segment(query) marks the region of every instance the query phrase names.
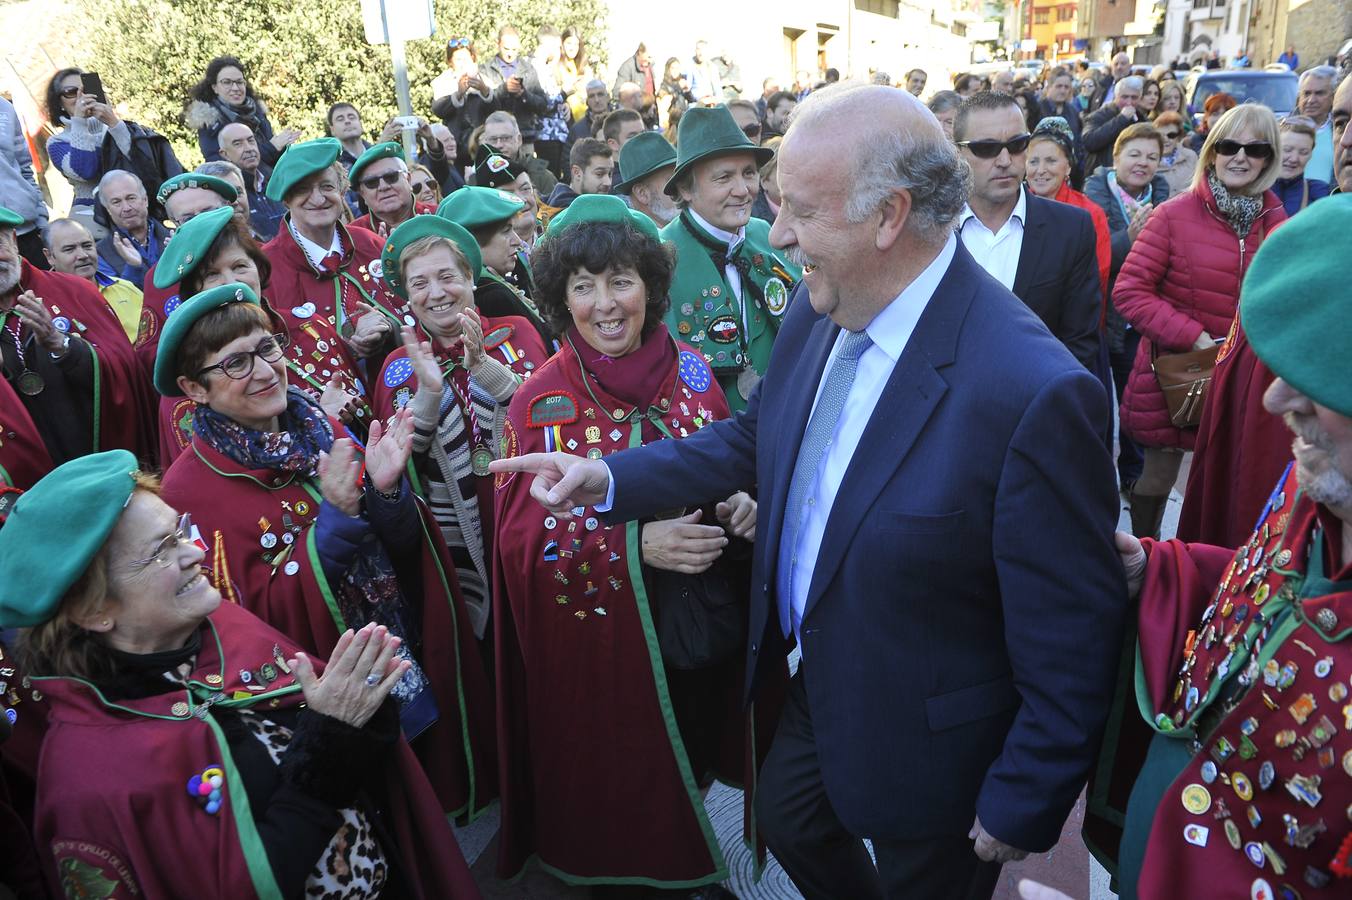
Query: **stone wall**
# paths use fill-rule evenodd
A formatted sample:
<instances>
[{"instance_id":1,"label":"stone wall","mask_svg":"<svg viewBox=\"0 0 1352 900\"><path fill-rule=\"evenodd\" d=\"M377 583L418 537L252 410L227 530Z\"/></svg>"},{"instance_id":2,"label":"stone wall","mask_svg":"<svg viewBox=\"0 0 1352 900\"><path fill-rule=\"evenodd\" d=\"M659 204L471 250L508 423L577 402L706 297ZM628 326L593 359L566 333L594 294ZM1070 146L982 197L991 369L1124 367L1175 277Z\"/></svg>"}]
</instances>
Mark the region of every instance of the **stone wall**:
<instances>
[{"instance_id":1,"label":"stone wall","mask_svg":"<svg viewBox=\"0 0 1352 900\"><path fill-rule=\"evenodd\" d=\"M1302 3L1292 2L1288 9L1286 27L1286 39L1282 46L1294 45L1300 57L1301 67L1305 68L1326 61L1352 33L1352 0L1307 0Z\"/></svg>"}]
</instances>

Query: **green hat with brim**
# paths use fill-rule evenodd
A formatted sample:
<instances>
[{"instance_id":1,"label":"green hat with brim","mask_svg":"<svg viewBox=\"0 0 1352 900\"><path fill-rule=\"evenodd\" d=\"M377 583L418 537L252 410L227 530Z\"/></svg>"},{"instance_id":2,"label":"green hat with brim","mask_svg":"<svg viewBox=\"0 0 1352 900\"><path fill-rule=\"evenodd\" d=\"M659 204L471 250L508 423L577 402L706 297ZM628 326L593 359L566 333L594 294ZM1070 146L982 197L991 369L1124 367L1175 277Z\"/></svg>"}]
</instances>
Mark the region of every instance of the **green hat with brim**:
<instances>
[{"instance_id":1,"label":"green hat with brim","mask_svg":"<svg viewBox=\"0 0 1352 900\"><path fill-rule=\"evenodd\" d=\"M619 194L627 194L631 186L665 167L675 165L677 161L677 150L660 133L646 131L629 140L621 150L618 158L620 180L613 185L612 192Z\"/></svg>"},{"instance_id":2,"label":"green hat with brim","mask_svg":"<svg viewBox=\"0 0 1352 900\"><path fill-rule=\"evenodd\" d=\"M525 208L525 202L515 195L495 188L465 186L451 193L438 207L437 214L471 231L489 225L509 220Z\"/></svg>"},{"instance_id":3,"label":"green hat with brim","mask_svg":"<svg viewBox=\"0 0 1352 900\"><path fill-rule=\"evenodd\" d=\"M672 198L677 198L676 182L691 166L703 160L734 153L749 152L754 155L758 167L774 158L774 149L759 146L750 140L737 124L726 106L689 108L681 117L677 133L678 152L675 171L665 186L665 193Z\"/></svg>"},{"instance_id":4,"label":"green hat with brim","mask_svg":"<svg viewBox=\"0 0 1352 900\"><path fill-rule=\"evenodd\" d=\"M367 149L354 163L348 173L349 180L354 186L358 183L365 168L376 161L384 159L404 159L404 152L401 144L393 142L382 142L374 145Z\"/></svg>"},{"instance_id":5,"label":"green hat with brim","mask_svg":"<svg viewBox=\"0 0 1352 900\"><path fill-rule=\"evenodd\" d=\"M162 253L155 267L153 281L155 288L166 289L179 282L202 262L210 246L233 218L235 211L232 206L223 206L195 216L175 231Z\"/></svg>"},{"instance_id":6,"label":"green hat with brim","mask_svg":"<svg viewBox=\"0 0 1352 900\"><path fill-rule=\"evenodd\" d=\"M545 241L552 239L570 227L586 223L599 223L606 222L630 224L655 242L661 242L661 237L656 226L648 216L631 209L616 195L589 194L577 197L570 205L551 219L544 237Z\"/></svg>"},{"instance_id":7,"label":"green hat with brim","mask_svg":"<svg viewBox=\"0 0 1352 900\"><path fill-rule=\"evenodd\" d=\"M15 228L24 223L23 217L19 214L5 207L0 207L0 228L7 227Z\"/></svg>"},{"instance_id":8,"label":"green hat with brim","mask_svg":"<svg viewBox=\"0 0 1352 900\"><path fill-rule=\"evenodd\" d=\"M162 205L175 193L184 189L195 188L209 190L219 195L229 203L233 204L238 199L238 192L234 186L220 178L195 172L185 172L164 181L156 195L157 202Z\"/></svg>"},{"instance_id":9,"label":"green hat with brim","mask_svg":"<svg viewBox=\"0 0 1352 900\"><path fill-rule=\"evenodd\" d=\"M180 304L166 320L157 349L152 381L157 391L164 397L180 397L184 394L177 384L176 358L179 349L193 327L204 315L220 307L233 303L242 302L260 306L259 300L250 287L241 283L230 283L211 288L195 295Z\"/></svg>"},{"instance_id":10,"label":"green hat with brim","mask_svg":"<svg viewBox=\"0 0 1352 900\"><path fill-rule=\"evenodd\" d=\"M132 496L138 464L133 454L121 449L79 456L49 472L16 502L0 531L0 627L34 627L54 617L65 594L85 572L106 541Z\"/></svg>"},{"instance_id":11,"label":"green hat with brim","mask_svg":"<svg viewBox=\"0 0 1352 900\"><path fill-rule=\"evenodd\" d=\"M401 272L400 260L406 248L416 241L429 237L444 237L453 242L462 252L469 264L471 280L476 282L482 274L482 256L480 247L472 235L463 227L439 215L425 215L417 215L396 227L390 234L382 249L381 262L385 284L402 298L408 299Z\"/></svg>"},{"instance_id":12,"label":"green hat with brim","mask_svg":"<svg viewBox=\"0 0 1352 900\"><path fill-rule=\"evenodd\" d=\"M266 196L275 201L282 202L289 191L302 180L331 166L338 158L341 152L341 143L335 138L327 137L290 145L282 154L274 167L266 189Z\"/></svg>"},{"instance_id":13,"label":"green hat with brim","mask_svg":"<svg viewBox=\"0 0 1352 900\"><path fill-rule=\"evenodd\" d=\"M1329 236L1352 233L1352 196L1333 195L1309 206L1266 237L1252 261L1244 281L1239 306L1241 323L1248 341L1258 358L1275 374L1312 401L1345 416L1352 417L1352 312L1348 308L1348 273L1339 254L1329 252Z\"/></svg>"}]
</instances>

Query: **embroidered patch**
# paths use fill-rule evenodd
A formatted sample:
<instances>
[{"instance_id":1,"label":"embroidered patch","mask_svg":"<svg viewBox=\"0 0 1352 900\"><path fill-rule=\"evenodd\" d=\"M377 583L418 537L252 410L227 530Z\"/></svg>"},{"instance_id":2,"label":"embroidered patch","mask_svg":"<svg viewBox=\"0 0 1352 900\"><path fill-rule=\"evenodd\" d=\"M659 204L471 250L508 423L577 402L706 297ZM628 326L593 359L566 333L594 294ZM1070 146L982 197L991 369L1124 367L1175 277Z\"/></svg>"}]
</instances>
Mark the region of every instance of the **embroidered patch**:
<instances>
[{"instance_id":1,"label":"embroidered patch","mask_svg":"<svg viewBox=\"0 0 1352 900\"><path fill-rule=\"evenodd\" d=\"M578 407L575 398L565 391L552 391L539 396L530 406L527 412L526 423L528 427L538 428L575 423L578 418Z\"/></svg>"},{"instance_id":2,"label":"embroidered patch","mask_svg":"<svg viewBox=\"0 0 1352 900\"><path fill-rule=\"evenodd\" d=\"M411 401L412 397L412 391L407 387L401 387L396 393L393 399L393 403L396 410L404 409Z\"/></svg>"},{"instance_id":3,"label":"embroidered patch","mask_svg":"<svg viewBox=\"0 0 1352 900\"><path fill-rule=\"evenodd\" d=\"M293 316L299 319L308 319L314 316L317 310L314 302L307 302L304 304L296 306L291 309Z\"/></svg>"},{"instance_id":4,"label":"embroidered patch","mask_svg":"<svg viewBox=\"0 0 1352 900\"><path fill-rule=\"evenodd\" d=\"M506 459L516 457L519 453L519 446L516 432L510 420L506 420L502 436L499 458ZM500 490L509 485L516 474L511 472L500 472L495 475L495 490Z\"/></svg>"},{"instance_id":5,"label":"embroidered patch","mask_svg":"<svg viewBox=\"0 0 1352 900\"><path fill-rule=\"evenodd\" d=\"M771 277L766 282L764 289L764 296L767 309L772 315L779 316L784 312L788 301L788 291L783 281L777 277Z\"/></svg>"},{"instance_id":6,"label":"embroidered patch","mask_svg":"<svg viewBox=\"0 0 1352 900\"><path fill-rule=\"evenodd\" d=\"M733 316L725 315L716 318L709 323L708 327L709 339L715 342L725 344L737 342L740 331L739 324Z\"/></svg>"},{"instance_id":7,"label":"embroidered patch","mask_svg":"<svg viewBox=\"0 0 1352 900\"><path fill-rule=\"evenodd\" d=\"M180 451L186 448L190 443L193 432L193 419L197 403L190 399L184 398L174 404L171 417L174 427L172 431L175 444Z\"/></svg>"},{"instance_id":8,"label":"embroidered patch","mask_svg":"<svg viewBox=\"0 0 1352 900\"><path fill-rule=\"evenodd\" d=\"M163 307L165 316L168 317L181 305L182 301L179 295L175 294L166 300Z\"/></svg>"},{"instance_id":9,"label":"embroidered patch","mask_svg":"<svg viewBox=\"0 0 1352 900\"><path fill-rule=\"evenodd\" d=\"M395 388L407 381L414 373L414 366L411 360L405 357L391 361L386 368L383 377L383 384L389 388Z\"/></svg>"},{"instance_id":10,"label":"embroidered patch","mask_svg":"<svg viewBox=\"0 0 1352 900\"><path fill-rule=\"evenodd\" d=\"M133 896L143 895L126 864L109 849L87 841L68 840L56 838L51 846L63 895L67 897L105 898L121 893ZM125 892L119 892L119 888L126 888Z\"/></svg>"},{"instance_id":11,"label":"embroidered patch","mask_svg":"<svg viewBox=\"0 0 1352 900\"><path fill-rule=\"evenodd\" d=\"M703 392L709 389L712 379L712 375L708 365L701 356L689 351L682 351L679 356L678 372L682 381L695 392Z\"/></svg>"},{"instance_id":12,"label":"embroidered patch","mask_svg":"<svg viewBox=\"0 0 1352 900\"><path fill-rule=\"evenodd\" d=\"M494 329L488 333L484 335L483 344L485 350L490 350L495 349L510 339L514 332L514 326L507 324Z\"/></svg>"},{"instance_id":13,"label":"embroidered patch","mask_svg":"<svg viewBox=\"0 0 1352 900\"><path fill-rule=\"evenodd\" d=\"M133 346L138 349L153 341L158 331L158 321L151 310L143 307L140 316L137 335Z\"/></svg>"},{"instance_id":14,"label":"embroidered patch","mask_svg":"<svg viewBox=\"0 0 1352 900\"><path fill-rule=\"evenodd\" d=\"M510 165L509 161L506 157L499 155L491 155L487 162L487 167L491 172L496 173L503 171Z\"/></svg>"}]
</instances>

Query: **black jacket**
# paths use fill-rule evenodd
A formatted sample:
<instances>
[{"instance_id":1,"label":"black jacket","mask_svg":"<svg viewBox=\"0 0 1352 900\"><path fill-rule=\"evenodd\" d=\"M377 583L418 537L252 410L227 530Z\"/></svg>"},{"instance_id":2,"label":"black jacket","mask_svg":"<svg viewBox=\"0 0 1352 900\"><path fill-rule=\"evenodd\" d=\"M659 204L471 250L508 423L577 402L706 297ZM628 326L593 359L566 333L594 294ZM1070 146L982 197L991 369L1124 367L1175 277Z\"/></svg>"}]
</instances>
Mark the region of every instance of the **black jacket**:
<instances>
[{"instance_id":1,"label":"black jacket","mask_svg":"<svg viewBox=\"0 0 1352 900\"><path fill-rule=\"evenodd\" d=\"M515 63L514 76L521 79L524 89L522 94L511 94L506 87L507 77L502 67L506 64L496 55L479 66L480 76L492 92L483 118L492 112L507 111L515 117L524 142L532 142L538 138L540 127L540 117L550 112L550 103L540 83L538 74L530 60L520 56Z\"/></svg>"},{"instance_id":2,"label":"black jacket","mask_svg":"<svg viewBox=\"0 0 1352 900\"><path fill-rule=\"evenodd\" d=\"M125 120L131 139L129 154L123 154L114 140L103 140L100 149L101 172L107 172L116 169L126 170L136 175L144 186L148 199L151 219L167 219L167 214L162 205L157 201L156 196L163 182L183 172L184 168L177 159L167 139L158 133L135 122Z\"/></svg>"},{"instance_id":3,"label":"black jacket","mask_svg":"<svg viewBox=\"0 0 1352 900\"><path fill-rule=\"evenodd\" d=\"M1084 121L1082 139L1087 155L1086 166L1089 172L1100 166L1113 167L1112 153L1114 144L1119 134L1129 126L1143 120L1139 114L1136 118L1128 118L1122 115L1116 103L1108 103L1090 114Z\"/></svg>"}]
</instances>

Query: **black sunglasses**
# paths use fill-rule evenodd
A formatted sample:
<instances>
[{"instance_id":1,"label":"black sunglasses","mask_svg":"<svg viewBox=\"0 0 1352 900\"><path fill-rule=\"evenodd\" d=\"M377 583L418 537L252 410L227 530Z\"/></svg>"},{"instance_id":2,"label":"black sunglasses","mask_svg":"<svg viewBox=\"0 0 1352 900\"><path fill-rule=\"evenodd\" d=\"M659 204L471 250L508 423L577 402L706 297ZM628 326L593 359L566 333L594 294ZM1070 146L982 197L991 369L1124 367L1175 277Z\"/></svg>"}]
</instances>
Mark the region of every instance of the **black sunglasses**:
<instances>
[{"instance_id":1,"label":"black sunglasses","mask_svg":"<svg viewBox=\"0 0 1352 900\"><path fill-rule=\"evenodd\" d=\"M71 99L76 97L81 91L81 86L70 86L60 90L60 96L65 99Z\"/></svg>"},{"instance_id":2,"label":"black sunglasses","mask_svg":"<svg viewBox=\"0 0 1352 900\"><path fill-rule=\"evenodd\" d=\"M754 137L760 134L761 128L759 124L752 123L743 126L742 131L749 137Z\"/></svg>"},{"instance_id":3,"label":"black sunglasses","mask_svg":"<svg viewBox=\"0 0 1352 900\"><path fill-rule=\"evenodd\" d=\"M391 186L395 185L404 173L396 170L382 175L368 176L362 178L358 181L362 187L368 190L375 190L382 181L387 185Z\"/></svg>"},{"instance_id":4,"label":"black sunglasses","mask_svg":"<svg viewBox=\"0 0 1352 900\"><path fill-rule=\"evenodd\" d=\"M412 183L411 184L412 189L415 194L425 191L433 191L433 186L432 182L420 181Z\"/></svg>"},{"instance_id":5,"label":"black sunglasses","mask_svg":"<svg viewBox=\"0 0 1352 900\"><path fill-rule=\"evenodd\" d=\"M1169 140L1177 140L1181 135L1181 133L1177 131L1170 131L1166 132L1161 132L1163 137Z\"/></svg>"},{"instance_id":6,"label":"black sunglasses","mask_svg":"<svg viewBox=\"0 0 1352 900\"><path fill-rule=\"evenodd\" d=\"M204 375L219 368L231 380L242 380L251 375L255 367L255 356L270 364L281 358L285 349L291 342L288 334L274 334L262 339L254 350L231 354L216 364L199 370L193 380L200 383Z\"/></svg>"},{"instance_id":7,"label":"black sunglasses","mask_svg":"<svg viewBox=\"0 0 1352 900\"><path fill-rule=\"evenodd\" d=\"M958 142L957 146L966 148L975 156L982 159L992 159L998 157L1002 150L1008 151L1011 156L1020 155L1026 150L1031 138L1031 134L1023 133L1007 141L987 140L965 141Z\"/></svg>"},{"instance_id":8,"label":"black sunglasses","mask_svg":"<svg viewBox=\"0 0 1352 900\"><path fill-rule=\"evenodd\" d=\"M1236 156L1242 149L1248 158L1262 160L1272 159L1274 152L1273 146L1269 143L1261 141L1242 144L1234 140L1224 139L1216 142L1215 147L1217 154L1228 156Z\"/></svg>"}]
</instances>

